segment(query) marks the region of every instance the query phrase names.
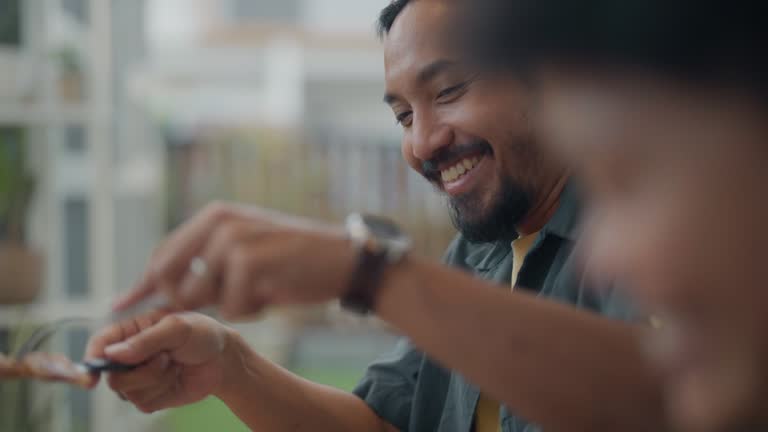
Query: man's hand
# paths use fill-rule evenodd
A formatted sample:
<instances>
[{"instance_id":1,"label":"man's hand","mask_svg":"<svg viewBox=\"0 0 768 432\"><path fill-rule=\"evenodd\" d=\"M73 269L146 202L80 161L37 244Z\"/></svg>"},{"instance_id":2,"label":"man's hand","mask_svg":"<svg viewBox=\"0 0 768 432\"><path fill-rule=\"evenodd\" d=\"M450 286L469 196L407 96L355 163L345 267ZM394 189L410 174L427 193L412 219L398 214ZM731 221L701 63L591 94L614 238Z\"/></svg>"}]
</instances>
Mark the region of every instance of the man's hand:
<instances>
[{"instance_id":1,"label":"man's hand","mask_svg":"<svg viewBox=\"0 0 768 432\"><path fill-rule=\"evenodd\" d=\"M142 365L133 371L110 374L108 381L111 388L123 398L133 403L142 411L147 413L196 402L223 389L226 368L235 369L233 365L227 364L227 352L232 350L229 330L218 322L203 315L193 313L173 314L156 312L108 327L91 339L87 347L86 358L105 358L127 364L137 364Z\"/></svg>"},{"instance_id":2,"label":"man's hand","mask_svg":"<svg viewBox=\"0 0 768 432\"><path fill-rule=\"evenodd\" d=\"M175 305L188 310L215 304L226 318L239 318L257 313L267 304L310 304L331 300L342 295L355 261L354 253L341 229L330 227L311 221L255 208L223 204L212 204L178 229L157 249L142 280L136 288L114 306L119 311L156 292L164 291Z\"/></svg>"},{"instance_id":3,"label":"man's hand","mask_svg":"<svg viewBox=\"0 0 768 432\"><path fill-rule=\"evenodd\" d=\"M374 431L391 432L397 430L381 419L357 396L332 388L309 382L264 359L254 352L236 332L205 316L195 313L181 313L155 312L108 328L92 338L88 345L86 358L105 358L127 364L140 364L138 368L129 372L117 372L110 374L108 381L111 389L146 413L194 403L210 395L218 397L252 430L283 432L310 431L315 432Z\"/></svg>"}]
</instances>

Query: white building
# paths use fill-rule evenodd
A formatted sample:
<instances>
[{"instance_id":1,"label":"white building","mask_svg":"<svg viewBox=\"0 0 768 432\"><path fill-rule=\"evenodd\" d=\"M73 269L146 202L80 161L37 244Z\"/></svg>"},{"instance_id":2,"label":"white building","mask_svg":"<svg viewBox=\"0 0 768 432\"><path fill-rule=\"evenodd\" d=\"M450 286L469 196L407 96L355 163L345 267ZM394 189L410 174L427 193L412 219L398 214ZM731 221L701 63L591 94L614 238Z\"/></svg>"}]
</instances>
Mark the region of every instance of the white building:
<instances>
[{"instance_id":1,"label":"white building","mask_svg":"<svg viewBox=\"0 0 768 432\"><path fill-rule=\"evenodd\" d=\"M35 247L45 253L46 278L42 293L35 305L22 307L0 306L0 327L15 328L21 319L31 325L65 317L98 317L104 315L116 293L131 286L166 229L166 127L192 131L199 127L256 126L294 132L320 143L342 142L386 148L397 158L398 133L390 111L380 102L384 91L381 47L374 34L374 21L385 0L16 0L21 6L21 43L0 48L0 127L26 128L31 168L39 179L28 236ZM57 386L49 425L41 430L57 432L149 430L156 418L136 413L102 387L94 396ZM342 207L384 211L390 198L374 193L376 178L363 189L358 180L373 177L359 151L340 162L354 166L338 181L347 196ZM442 204L421 181L403 173L405 186L416 191L408 203L423 217L446 224ZM247 330L251 340L262 347L279 346L283 328L270 321ZM78 357L88 335L83 329L73 329L55 339L54 347ZM50 386L37 393L50 396Z\"/></svg>"}]
</instances>

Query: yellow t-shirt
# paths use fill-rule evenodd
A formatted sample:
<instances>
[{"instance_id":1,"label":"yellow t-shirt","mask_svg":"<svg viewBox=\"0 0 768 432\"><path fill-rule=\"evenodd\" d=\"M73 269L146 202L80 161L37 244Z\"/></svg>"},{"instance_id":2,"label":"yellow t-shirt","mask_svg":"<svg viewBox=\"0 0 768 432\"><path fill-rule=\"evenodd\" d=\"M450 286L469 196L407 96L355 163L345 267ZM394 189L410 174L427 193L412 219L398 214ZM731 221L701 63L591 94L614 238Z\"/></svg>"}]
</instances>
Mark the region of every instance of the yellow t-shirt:
<instances>
[{"instance_id":1,"label":"yellow t-shirt","mask_svg":"<svg viewBox=\"0 0 768 432\"><path fill-rule=\"evenodd\" d=\"M475 432L501 432L500 415L500 405L498 402L488 398L481 394L477 406L475 420ZM525 258L530 250L535 240L538 236L538 232L524 237L519 238L512 242L513 263L511 284L513 290L520 270L522 268Z\"/></svg>"}]
</instances>

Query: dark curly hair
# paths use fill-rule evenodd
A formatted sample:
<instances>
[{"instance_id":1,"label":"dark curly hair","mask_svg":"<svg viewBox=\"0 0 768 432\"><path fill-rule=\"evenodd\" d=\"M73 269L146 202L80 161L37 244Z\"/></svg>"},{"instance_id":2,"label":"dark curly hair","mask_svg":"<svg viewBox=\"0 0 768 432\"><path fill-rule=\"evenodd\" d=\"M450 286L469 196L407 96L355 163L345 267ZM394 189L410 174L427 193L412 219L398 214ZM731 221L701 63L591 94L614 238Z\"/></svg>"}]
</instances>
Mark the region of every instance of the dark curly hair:
<instances>
[{"instance_id":1,"label":"dark curly hair","mask_svg":"<svg viewBox=\"0 0 768 432\"><path fill-rule=\"evenodd\" d=\"M407 5L409 4L410 0L393 0L390 4L381 11L377 23L377 34L382 38L389 32L396 19Z\"/></svg>"}]
</instances>

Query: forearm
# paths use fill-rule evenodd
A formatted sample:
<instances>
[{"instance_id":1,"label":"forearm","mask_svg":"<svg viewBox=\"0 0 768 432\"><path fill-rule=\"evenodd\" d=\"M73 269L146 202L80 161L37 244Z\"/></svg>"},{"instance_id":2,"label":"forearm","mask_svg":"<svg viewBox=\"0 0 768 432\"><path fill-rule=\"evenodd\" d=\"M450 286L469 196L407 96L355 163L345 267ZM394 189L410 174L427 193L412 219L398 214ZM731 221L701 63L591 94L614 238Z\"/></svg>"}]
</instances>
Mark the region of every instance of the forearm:
<instances>
[{"instance_id":1,"label":"forearm","mask_svg":"<svg viewBox=\"0 0 768 432\"><path fill-rule=\"evenodd\" d=\"M542 425L545 430L616 430L631 431L661 430L664 420L658 380L643 359L638 328L602 318L573 308L520 293L511 294L463 273L414 257L387 271L377 301L377 314L409 336L415 344L444 365L460 372L484 391L512 408L516 414Z\"/></svg>"},{"instance_id":2,"label":"forearm","mask_svg":"<svg viewBox=\"0 0 768 432\"><path fill-rule=\"evenodd\" d=\"M363 401L354 395L305 380L262 358L252 351L240 337L232 331L225 353L227 368L221 390L215 394L252 430L281 432L279 431L325 431L332 432L354 431L391 432L395 429L376 415Z\"/></svg>"}]
</instances>

